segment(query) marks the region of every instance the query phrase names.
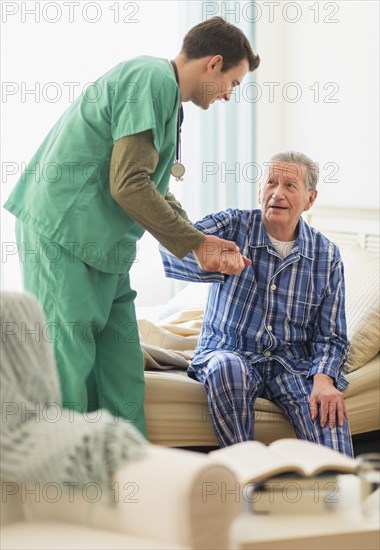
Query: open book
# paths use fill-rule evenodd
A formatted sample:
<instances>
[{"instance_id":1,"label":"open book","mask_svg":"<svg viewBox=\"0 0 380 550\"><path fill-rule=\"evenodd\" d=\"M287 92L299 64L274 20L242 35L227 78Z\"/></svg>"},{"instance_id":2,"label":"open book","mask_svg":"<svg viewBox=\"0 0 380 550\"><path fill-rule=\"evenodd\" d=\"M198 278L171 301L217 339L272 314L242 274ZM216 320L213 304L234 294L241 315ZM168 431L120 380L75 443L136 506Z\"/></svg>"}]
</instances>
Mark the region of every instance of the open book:
<instances>
[{"instance_id":1,"label":"open book","mask_svg":"<svg viewBox=\"0 0 380 550\"><path fill-rule=\"evenodd\" d=\"M230 467L237 475L241 483L259 482L283 474L291 473L307 477L316 476L322 473L332 472L341 473L356 473L358 465L355 460L325 446L299 439L279 439L268 446L256 441L249 441L226 447L210 452L209 456L213 461Z\"/></svg>"}]
</instances>

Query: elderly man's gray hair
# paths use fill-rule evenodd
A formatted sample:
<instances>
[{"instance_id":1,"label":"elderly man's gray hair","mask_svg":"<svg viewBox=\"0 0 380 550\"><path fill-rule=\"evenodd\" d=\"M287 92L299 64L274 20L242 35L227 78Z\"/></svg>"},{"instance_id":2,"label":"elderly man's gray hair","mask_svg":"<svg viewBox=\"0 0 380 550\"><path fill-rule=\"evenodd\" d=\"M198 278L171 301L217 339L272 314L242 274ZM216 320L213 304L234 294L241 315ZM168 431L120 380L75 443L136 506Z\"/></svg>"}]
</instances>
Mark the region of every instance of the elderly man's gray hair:
<instances>
[{"instance_id":1,"label":"elderly man's gray hair","mask_svg":"<svg viewBox=\"0 0 380 550\"><path fill-rule=\"evenodd\" d=\"M293 151L288 151L274 154L269 160L269 165L276 162L291 163L296 164L301 166L305 166L307 173L307 179L306 183L309 191L315 190L317 185L319 174L319 169L317 164L304 154L299 152Z\"/></svg>"}]
</instances>

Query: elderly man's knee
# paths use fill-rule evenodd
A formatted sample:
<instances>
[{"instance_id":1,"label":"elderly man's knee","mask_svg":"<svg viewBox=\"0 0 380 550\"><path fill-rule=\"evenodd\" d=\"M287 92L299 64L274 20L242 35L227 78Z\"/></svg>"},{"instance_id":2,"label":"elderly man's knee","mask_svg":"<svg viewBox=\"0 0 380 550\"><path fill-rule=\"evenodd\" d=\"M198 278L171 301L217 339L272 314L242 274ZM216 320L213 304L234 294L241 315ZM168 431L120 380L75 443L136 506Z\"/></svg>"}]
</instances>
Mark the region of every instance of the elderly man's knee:
<instances>
[{"instance_id":1,"label":"elderly man's knee","mask_svg":"<svg viewBox=\"0 0 380 550\"><path fill-rule=\"evenodd\" d=\"M247 366L242 358L233 352L225 351L227 352L218 352L213 355L207 366L208 368L207 379L220 378L227 379L232 378L236 381L239 377L244 378L247 374Z\"/></svg>"}]
</instances>

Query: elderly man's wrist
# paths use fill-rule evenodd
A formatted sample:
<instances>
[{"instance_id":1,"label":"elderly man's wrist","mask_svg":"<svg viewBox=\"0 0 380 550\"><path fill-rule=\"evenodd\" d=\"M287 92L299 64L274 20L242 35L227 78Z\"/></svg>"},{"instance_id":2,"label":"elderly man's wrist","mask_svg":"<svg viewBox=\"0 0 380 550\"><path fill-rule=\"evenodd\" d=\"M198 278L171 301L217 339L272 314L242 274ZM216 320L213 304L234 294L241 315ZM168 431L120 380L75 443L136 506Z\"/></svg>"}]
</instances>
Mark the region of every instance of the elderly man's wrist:
<instances>
[{"instance_id":1,"label":"elderly man's wrist","mask_svg":"<svg viewBox=\"0 0 380 550\"><path fill-rule=\"evenodd\" d=\"M326 374L322 373L315 373L313 377L313 382L327 382L331 384L332 386L334 383L334 379L330 376Z\"/></svg>"}]
</instances>

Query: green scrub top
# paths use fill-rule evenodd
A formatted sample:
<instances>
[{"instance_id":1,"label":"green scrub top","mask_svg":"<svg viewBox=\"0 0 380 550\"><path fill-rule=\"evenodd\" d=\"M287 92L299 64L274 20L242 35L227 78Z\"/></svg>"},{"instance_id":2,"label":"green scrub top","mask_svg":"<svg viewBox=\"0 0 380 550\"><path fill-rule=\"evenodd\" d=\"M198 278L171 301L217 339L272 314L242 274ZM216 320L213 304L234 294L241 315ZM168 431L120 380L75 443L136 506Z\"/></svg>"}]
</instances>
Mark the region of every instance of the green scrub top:
<instances>
[{"instance_id":1,"label":"green scrub top","mask_svg":"<svg viewBox=\"0 0 380 550\"><path fill-rule=\"evenodd\" d=\"M67 248L71 254L101 271L111 273L123 273L129 269L135 258L136 243L145 230L131 218L111 196L109 178L113 168L110 161L114 142L123 137L148 130L152 131L155 146L159 155L159 162L151 178L161 195L165 195L170 180L170 170L175 158L176 133L179 102L179 89L168 60L144 56L121 63L89 86L56 123L28 165L4 206L23 222L39 233Z\"/></svg>"}]
</instances>

